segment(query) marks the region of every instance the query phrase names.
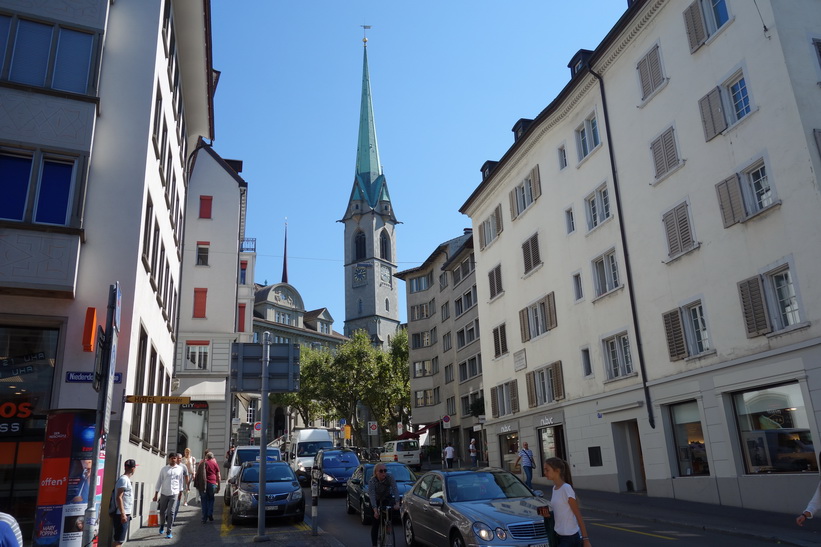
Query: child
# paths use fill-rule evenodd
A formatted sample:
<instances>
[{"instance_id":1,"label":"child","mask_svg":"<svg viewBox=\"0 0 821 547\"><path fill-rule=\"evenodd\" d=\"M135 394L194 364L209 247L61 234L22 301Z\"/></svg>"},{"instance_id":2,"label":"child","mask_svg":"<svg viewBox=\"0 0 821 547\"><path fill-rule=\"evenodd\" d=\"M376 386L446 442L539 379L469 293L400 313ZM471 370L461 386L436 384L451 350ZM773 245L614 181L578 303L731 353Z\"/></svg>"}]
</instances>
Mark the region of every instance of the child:
<instances>
[{"instance_id":1,"label":"child","mask_svg":"<svg viewBox=\"0 0 821 547\"><path fill-rule=\"evenodd\" d=\"M549 458L545 460L543 470L545 476L554 483L554 487L550 505L555 522L555 531L558 537L557 547L593 547L587 535L585 525L576 499L576 495L572 487L572 480L568 464L560 458Z\"/></svg>"}]
</instances>

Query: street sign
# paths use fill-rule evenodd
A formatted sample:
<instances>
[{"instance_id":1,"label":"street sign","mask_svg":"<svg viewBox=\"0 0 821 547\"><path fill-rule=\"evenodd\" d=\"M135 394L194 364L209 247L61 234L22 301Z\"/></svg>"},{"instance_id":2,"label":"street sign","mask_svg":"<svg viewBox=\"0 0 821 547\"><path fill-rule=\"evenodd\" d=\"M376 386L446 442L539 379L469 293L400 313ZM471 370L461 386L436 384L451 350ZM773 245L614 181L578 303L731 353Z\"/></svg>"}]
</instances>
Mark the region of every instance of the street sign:
<instances>
[{"instance_id":1,"label":"street sign","mask_svg":"<svg viewBox=\"0 0 821 547\"><path fill-rule=\"evenodd\" d=\"M374 435L372 436L378 435L378 423L375 421L369 421L368 424L368 431L369 435Z\"/></svg>"},{"instance_id":2,"label":"street sign","mask_svg":"<svg viewBox=\"0 0 821 547\"><path fill-rule=\"evenodd\" d=\"M347 422L345 418L341 418L339 421L339 426L341 427L345 426Z\"/></svg>"},{"instance_id":3,"label":"street sign","mask_svg":"<svg viewBox=\"0 0 821 547\"><path fill-rule=\"evenodd\" d=\"M231 353L230 388L232 392L245 392L260 393L262 389L262 363L264 350L262 343L233 343ZM268 392L273 393L295 392L299 391L299 366L300 346L296 344L270 344L270 351L268 369Z\"/></svg>"},{"instance_id":4,"label":"street sign","mask_svg":"<svg viewBox=\"0 0 821 547\"><path fill-rule=\"evenodd\" d=\"M448 429L452 428L451 427L451 420L449 415L445 415L442 417L443 427L443 428Z\"/></svg>"},{"instance_id":5,"label":"street sign","mask_svg":"<svg viewBox=\"0 0 821 547\"><path fill-rule=\"evenodd\" d=\"M258 439L261 435L262 427L262 422L255 422L253 426L253 436Z\"/></svg>"},{"instance_id":6,"label":"street sign","mask_svg":"<svg viewBox=\"0 0 821 547\"><path fill-rule=\"evenodd\" d=\"M403 423L401 422L397 422L397 435L400 436L403 434L404 428Z\"/></svg>"},{"instance_id":7,"label":"street sign","mask_svg":"<svg viewBox=\"0 0 821 547\"><path fill-rule=\"evenodd\" d=\"M159 396L150 396L128 395L125 397L126 403L160 404L186 404L190 403L191 397Z\"/></svg>"}]
</instances>

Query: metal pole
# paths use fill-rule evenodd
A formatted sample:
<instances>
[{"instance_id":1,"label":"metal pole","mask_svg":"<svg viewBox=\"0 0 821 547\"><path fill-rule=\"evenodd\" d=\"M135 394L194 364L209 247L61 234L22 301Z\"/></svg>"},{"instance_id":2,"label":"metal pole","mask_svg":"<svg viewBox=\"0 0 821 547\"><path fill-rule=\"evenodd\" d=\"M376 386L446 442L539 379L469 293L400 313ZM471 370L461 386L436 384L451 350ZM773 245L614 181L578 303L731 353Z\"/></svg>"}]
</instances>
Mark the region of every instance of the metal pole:
<instances>
[{"instance_id":1,"label":"metal pole","mask_svg":"<svg viewBox=\"0 0 821 547\"><path fill-rule=\"evenodd\" d=\"M269 405L269 371L271 339L272 335L266 330L263 334L263 357L262 362L261 395L262 402L261 407L262 416L260 438L260 464L258 498L258 534L254 537L253 542L269 542L271 538L265 535L266 486L267 482L266 474L267 466L267 436Z\"/></svg>"}]
</instances>

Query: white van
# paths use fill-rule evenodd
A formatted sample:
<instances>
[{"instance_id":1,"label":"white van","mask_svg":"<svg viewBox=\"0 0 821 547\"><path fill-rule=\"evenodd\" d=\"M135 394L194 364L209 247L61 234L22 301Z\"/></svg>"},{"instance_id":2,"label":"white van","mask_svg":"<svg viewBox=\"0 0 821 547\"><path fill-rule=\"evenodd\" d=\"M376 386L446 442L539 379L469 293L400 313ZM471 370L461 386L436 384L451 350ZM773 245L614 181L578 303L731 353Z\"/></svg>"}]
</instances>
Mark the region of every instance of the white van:
<instances>
[{"instance_id":1,"label":"white van","mask_svg":"<svg viewBox=\"0 0 821 547\"><path fill-rule=\"evenodd\" d=\"M325 429L302 429L292 432L287 451L289 464L296 474L299 481L304 483L310 482L311 478L310 474L315 457L319 450L333 448L333 443L330 432Z\"/></svg>"},{"instance_id":2,"label":"white van","mask_svg":"<svg viewBox=\"0 0 821 547\"><path fill-rule=\"evenodd\" d=\"M408 439L406 440L396 440L386 442L380 455L380 461L388 462L393 461L403 463L419 471L421 470L420 450L419 441L414 439Z\"/></svg>"}]
</instances>

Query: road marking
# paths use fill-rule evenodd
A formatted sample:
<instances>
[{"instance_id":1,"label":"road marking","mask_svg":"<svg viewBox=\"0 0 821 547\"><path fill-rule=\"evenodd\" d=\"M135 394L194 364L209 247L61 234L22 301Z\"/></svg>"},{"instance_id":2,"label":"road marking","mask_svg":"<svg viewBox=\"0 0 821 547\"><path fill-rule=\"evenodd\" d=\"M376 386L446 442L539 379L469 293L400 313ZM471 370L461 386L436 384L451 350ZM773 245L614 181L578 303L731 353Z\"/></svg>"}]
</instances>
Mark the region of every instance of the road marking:
<instances>
[{"instance_id":1,"label":"road marking","mask_svg":"<svg viewBox=\"0 0 821 547\"><path fill-rule=\"evenodd\" d=\"M615 526L597 523L590 523L594 526L597 526L612 529L643 535L647 536L676 541L677 538L644 532L642 532L622 527Z\"/></svg>"}]
</instances>

